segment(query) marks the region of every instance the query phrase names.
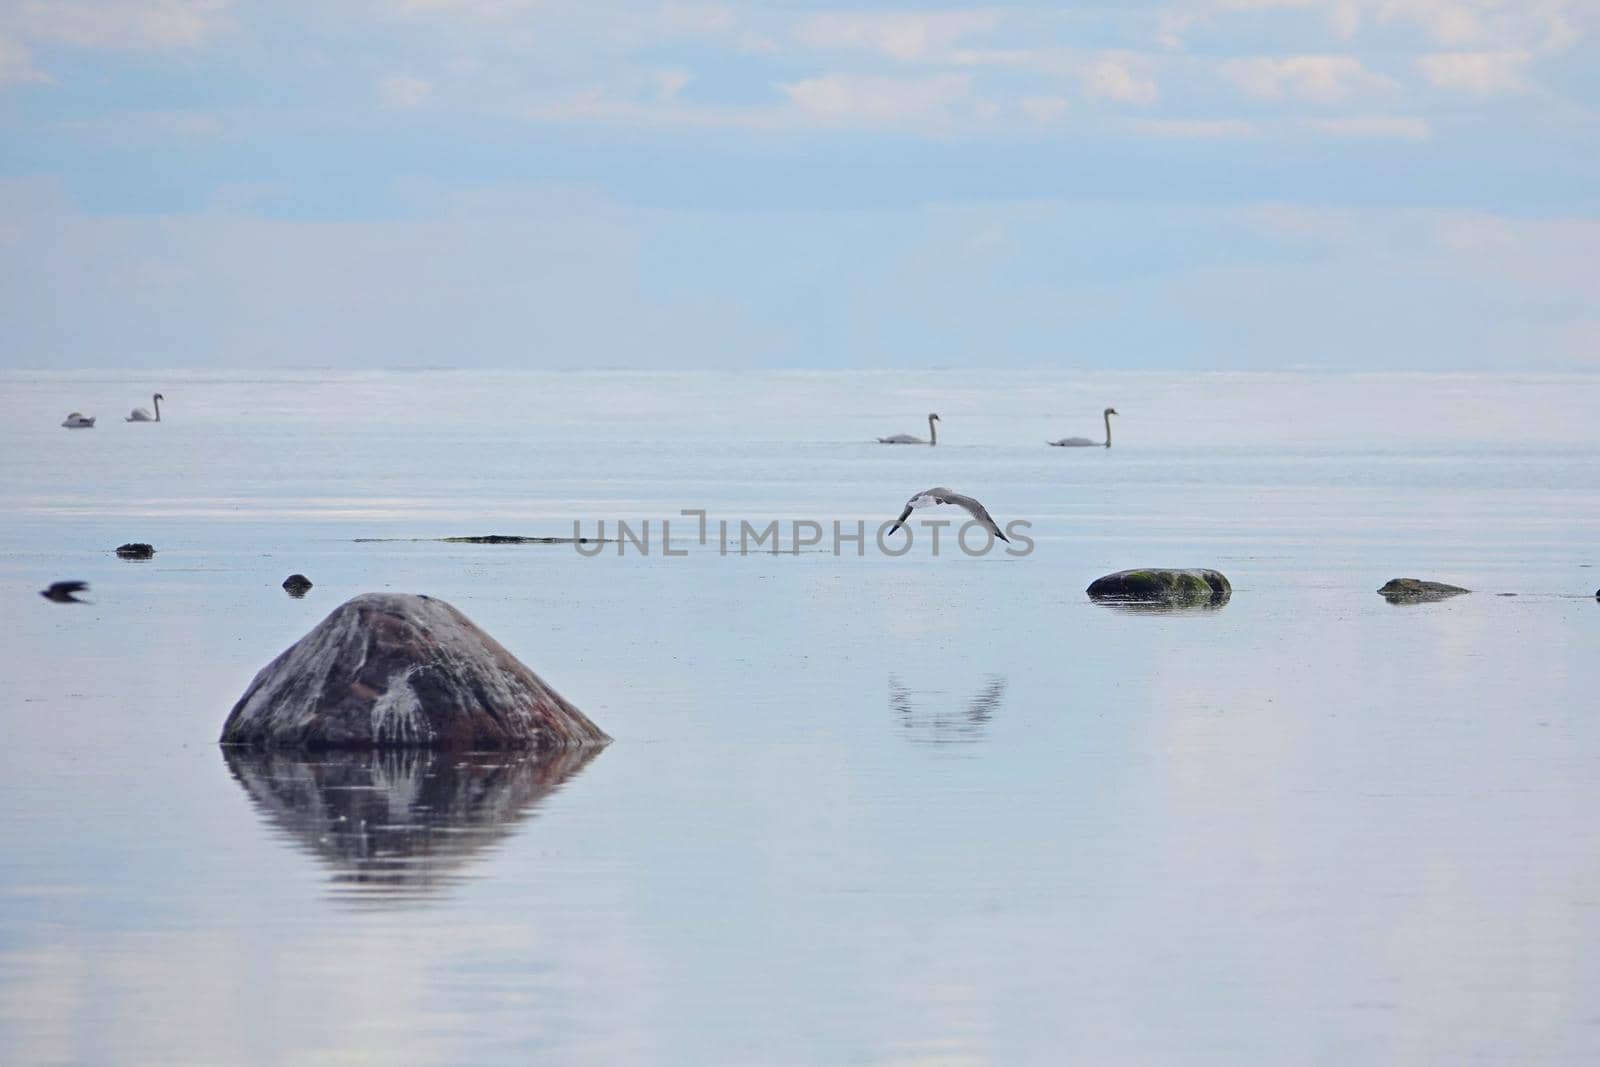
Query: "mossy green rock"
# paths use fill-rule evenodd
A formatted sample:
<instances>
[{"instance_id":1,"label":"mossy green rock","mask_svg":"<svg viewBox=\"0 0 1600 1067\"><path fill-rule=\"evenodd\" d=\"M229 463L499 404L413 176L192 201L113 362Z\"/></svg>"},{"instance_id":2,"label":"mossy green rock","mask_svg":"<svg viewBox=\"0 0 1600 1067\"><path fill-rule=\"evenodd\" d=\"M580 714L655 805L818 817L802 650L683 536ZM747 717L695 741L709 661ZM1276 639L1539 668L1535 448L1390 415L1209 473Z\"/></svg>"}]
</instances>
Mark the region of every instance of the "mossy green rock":
<instances>
[{"instance_id":1,"label":"mossy green rock","mask_svg":"<svg viewBox=\"0 0 1600 1067\"><path fill-rule=\"evenodd\" d=\"M1141 568L1121 571L1096 579L1086 590L1092 599L1187 606L1192 605L1217 606L1226 603L1231 595L1231 585L1226 577L1217 571L1208 569Z\"/></svg>"},{"instance_id":2,"label":"mossy green rock","mask_svg":"<svg viewBox=\"0 0 1600 1067\"><path fill-rule=\"evenodd\" d=\"M1468 589L1440 582L1410 578L1392 579L1377 591L1391 601L1409 601L1436 600L1470 592Z\"/></svg>"}]
</instances>

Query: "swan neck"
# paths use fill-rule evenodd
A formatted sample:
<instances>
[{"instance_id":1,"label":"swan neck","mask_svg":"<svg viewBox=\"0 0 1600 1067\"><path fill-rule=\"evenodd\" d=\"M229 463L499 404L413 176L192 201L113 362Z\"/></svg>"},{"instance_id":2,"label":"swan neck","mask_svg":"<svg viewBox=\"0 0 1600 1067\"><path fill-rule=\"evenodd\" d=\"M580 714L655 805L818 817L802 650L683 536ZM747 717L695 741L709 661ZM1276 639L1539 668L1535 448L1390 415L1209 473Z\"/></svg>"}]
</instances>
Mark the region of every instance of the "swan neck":
<instances>
[{"instance_id":1,"label":"swan neck","mask_svg":"<svg viewBox=\"0 0 1600 1067\"><path fill-rule=\"evenodd\" d=\"M161 417L160 410L160 398L158 394L153 397L153 402L155 413L154 421L160 421Z\"/></svg>"},{"instance_id":2,"label":"swan neck","mask_svg":"<svg viewBox=\"0 0 1600 1067\"><path fill-rule=\"evenodd\" d=\"M1103 413L1103 417L1105 425L1106 438L1105 441L1105 447L1110 448L1112 443L1110 417L1110 413Z\"/></svg>"},{"instance_id":3,"label":"swan neck","mask_svg":"<svg viewBox=\"0 0 1600 1067\"><path fill-rule=\"evenodd\" d=\"M937 445L937 439L936 422L930 415L928 422L930 434L930 446Z\"/></svg>"}]
</instances>

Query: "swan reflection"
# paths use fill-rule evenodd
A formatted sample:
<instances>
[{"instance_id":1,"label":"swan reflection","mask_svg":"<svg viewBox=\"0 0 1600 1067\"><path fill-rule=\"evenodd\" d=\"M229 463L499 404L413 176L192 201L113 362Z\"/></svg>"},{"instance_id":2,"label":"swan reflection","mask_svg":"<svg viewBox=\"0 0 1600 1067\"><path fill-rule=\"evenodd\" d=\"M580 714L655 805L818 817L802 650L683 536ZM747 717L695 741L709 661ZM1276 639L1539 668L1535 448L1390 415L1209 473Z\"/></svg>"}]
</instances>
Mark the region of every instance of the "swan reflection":
<instances>
[{"instance_id":1,"label":"swan reflection","mask_svg":"<svg viewBox=\"0 0 1600 1067\"><path fill-rule=\"evenodd\" d=\"M991 675L976 695L964 705L952 701L947 691L914 691L905 687L896 676L891 675L889 681L891 708L910 740L921 743L970 743L983 740L990 722L1003 700L1007 681L999 675Z\"/></svg>"},{"instance_id":2,"label":"swan reflection","mask_svg":"<svg viewBox=\"0 0 1600 1067\"><path fill-rule=\"evenodd\" d=\"M465 868L515 830L547 796L573 777L601 750L589 746L537 754L526 752L449 753L418 749L303 753L224 747L228 768L266 822L277 832L332 869L331 888L335 896L358 905L392 906L432 899L466 878Z\"/></svg>"}]
</instances>

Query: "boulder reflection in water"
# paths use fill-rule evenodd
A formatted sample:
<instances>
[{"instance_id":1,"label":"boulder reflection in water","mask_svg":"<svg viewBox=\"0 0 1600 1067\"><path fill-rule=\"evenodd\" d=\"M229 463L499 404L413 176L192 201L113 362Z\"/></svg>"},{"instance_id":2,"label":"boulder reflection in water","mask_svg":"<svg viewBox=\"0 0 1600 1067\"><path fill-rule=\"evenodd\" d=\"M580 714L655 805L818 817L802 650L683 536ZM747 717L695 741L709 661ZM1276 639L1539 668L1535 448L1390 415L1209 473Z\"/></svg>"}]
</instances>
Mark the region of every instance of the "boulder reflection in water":
<instances>
[{"instance_id":1,"label":"boulder reflection in water","mask_svg":"<svg viewBox=\"0 0 1600 1067\"><path fill-rule=\"evenodd\" d=\"M538 754L530 752L447 753L415 748L307 753L223 747L227 767L271 827L331 868L334 895L360 905L401 905L433 898L467 876L464 872L475 858L514 831L544 798L576 774L601 750L595 747L561 749Z\"/></svg>"}]
</instances>

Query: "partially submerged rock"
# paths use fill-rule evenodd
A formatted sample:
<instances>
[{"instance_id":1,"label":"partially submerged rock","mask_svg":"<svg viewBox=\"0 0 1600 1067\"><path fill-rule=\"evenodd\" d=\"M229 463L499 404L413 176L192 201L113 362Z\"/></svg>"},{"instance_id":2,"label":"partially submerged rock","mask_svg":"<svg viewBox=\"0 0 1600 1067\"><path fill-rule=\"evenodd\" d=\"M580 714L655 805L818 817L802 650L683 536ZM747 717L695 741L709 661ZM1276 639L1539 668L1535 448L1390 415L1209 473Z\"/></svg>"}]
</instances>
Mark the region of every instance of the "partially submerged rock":
<instances>
[{"instance_id":1,"label":"partially submerged rock","mask_svg":"<svg viewBox=\"0 0 1600 1067\"><path fill-rule=\"evenodd\" d=\"M1470 590L1462 587L1434 581L1411 578L1398 578L1388 582L1377 591L1392 603L1435 601L1470 592Z\"/></svg>"},{"instance_id":2,"label":"partially submerged rock","mask_svg":"<svg viewBox=\"0 0 1600 1067\"><path fill-rule=\"evenodd\" d=\"M352 543L376 543L393 542L504 545L519 545L536 544L547 545L570 544L613 543L614 539L598 537L573 537L490 534L481 535L423 538L355 538Z\"/></svg>"},{"instance_id":3,"label":"partially submerged rock","mask_svg":"<svg viewBox=\"0 0 1600 1067\"><path fill-rule=\"evenodd\" d=\"M610 739L598 727L456 609L439 600L421 595L368 593L345 602L302 639L261 670L227 717L221 743L299 749L408 747L543 750L606 744Z\"/></svg>"},{"instance_id":4,"label":"partially submerged rock","mask_svg":"<svg viewBox=\"0 0 1600 1067\"><path fill-rule=\"evenodd\" d=\"M1174 606L1221 606L1231 598L1231 585L1226 577L1217 571L1208 569L1141 568L1121 571L1096 579L1087 589L1088 595L1094 600Z\"/></svg>"},{"instance_id":5,"label":"partially submerged rock","mask_svg":"<svg viewBox=\"0 0 1600 1067\"><path fill-rule=\"evenodd\" d=\"M147 543L128 543L117 547L114 552L119 558L135 560L147 560L153 557L155 551L152 545Z\"/></svg>"},{"instance_id":6,"label":"partially submerged rock","mask_svg":"<svg viewBox=\"0 0 1600 1067\"><path fill-rule=\"evenodd\" d=\"M303 574L295 573L286 578L282 584L282 588L293 598L303 598L309 590L313 587L313 583Z\"/></svg>"}]
</instances>

